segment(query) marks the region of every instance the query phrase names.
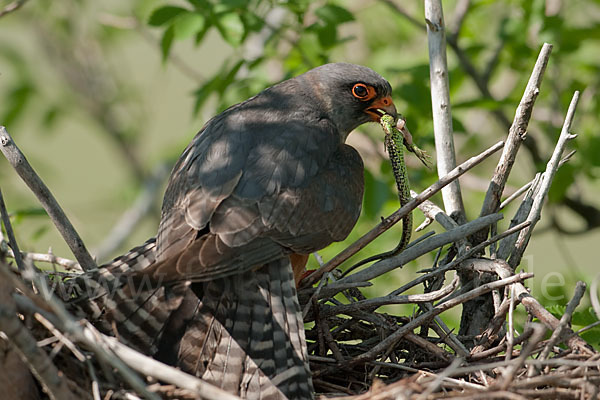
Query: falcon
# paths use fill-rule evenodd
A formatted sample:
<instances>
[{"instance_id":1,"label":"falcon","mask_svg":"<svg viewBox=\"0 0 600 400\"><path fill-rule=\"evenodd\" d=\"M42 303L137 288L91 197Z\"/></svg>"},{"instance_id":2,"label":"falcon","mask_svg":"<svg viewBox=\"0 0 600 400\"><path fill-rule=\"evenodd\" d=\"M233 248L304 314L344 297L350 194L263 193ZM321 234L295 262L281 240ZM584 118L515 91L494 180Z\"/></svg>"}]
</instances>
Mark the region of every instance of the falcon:
<instances>
[{"instance_id":1,"label":"falcon","mask_svg":"<svg viewBox=\"0 0 600 400\"><path fill-rule=\"evenodd\" d=\"M208 121L183 152L173 169L165 193L157 239L119 259L103 271L105 277L129 283L101 304L121 335L139 346L148 341L147 353L246 399L310 399L314 397L301 312L297 297L294 277L303 271L309 254L347 237L359 217L363 195L363 163L357 151L345 143L348 134L363 123L379 120L383 112L396 117L396 110L391 98L391 86L383 77L367 67L344 63L334 63L321 66L271 87L251 98L226 110ZM140 254L145 255L143 264L138 263ZM138 289L146 283L150 289Z\"/></svg>"}]
</instances>

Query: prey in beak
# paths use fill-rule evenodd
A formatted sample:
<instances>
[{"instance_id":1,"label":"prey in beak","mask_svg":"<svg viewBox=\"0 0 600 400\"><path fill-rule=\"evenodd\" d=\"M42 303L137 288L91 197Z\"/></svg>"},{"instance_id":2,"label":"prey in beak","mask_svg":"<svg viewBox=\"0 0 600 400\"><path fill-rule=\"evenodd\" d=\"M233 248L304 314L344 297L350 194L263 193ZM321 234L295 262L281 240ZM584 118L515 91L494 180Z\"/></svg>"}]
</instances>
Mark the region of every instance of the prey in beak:
<instances>
[{"instance_id":1,"label":"prey in beak","mask_svg":"<svg viewBox=\"0 0 600 400\"><path fill-rule=\"evenodd\" d=\"M382 115L387 114L391 115L395 121L398 114L395 106L390 96L387 96L376 99L365 111L366 113L370 115L372 120L375 122L379 122Z\"/></svg>"}]
</instances>

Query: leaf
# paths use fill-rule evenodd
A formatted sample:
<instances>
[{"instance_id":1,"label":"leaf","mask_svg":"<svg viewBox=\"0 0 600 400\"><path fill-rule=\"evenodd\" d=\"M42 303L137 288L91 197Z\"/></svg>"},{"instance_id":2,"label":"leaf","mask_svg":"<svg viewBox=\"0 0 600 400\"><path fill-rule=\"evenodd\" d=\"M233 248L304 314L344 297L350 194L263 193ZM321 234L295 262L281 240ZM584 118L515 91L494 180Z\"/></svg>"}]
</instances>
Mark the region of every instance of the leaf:
<instances>
[{"instance_id":1,"label":"leaf","mask_svg":"<svg viewBox=\"0 0 600 400\"><path fill-rule=\"evenodd\" d=\"M320 43L324 48L328 48L332 47L336 44L337 38L337 31L335 26L331 24L326 24L326 25L318 27L316 30L318 38Z\"/></svg>"},{"instance_id":2,"label":"leaf","mask_svg":"<svg viewBox=\"0 0 600 400\"><path fill-rule=\"evenodd\" d=\"M187 13L190 11L181 7L169 6L163 6L153 11L147 23L152 26L160 26L165 24L169 22L176 17L183 13Z\"/></svg>"},{"instance_id":3,"label":"leaf","mask_svg":"<svg viewBox=\"0 0 600 400\"><path fill-rule=\"evenodd\" d=\"M220 15L217 20L216 25L224 40L230 44L235 47L239 46L242 41L245 34L245 28L242 20L238 14L234 12L228 12Z\"/></svg>"},{"instance_id":4,"label":"leaf","mask_svg":"<svg viewBox=\"0 0 600 400\"><path fill-rule=\"evenodd\" d=\"M165 31L161 40L161 48L163 61L164 61L168 58L173 41L174 37L174 29L173 25L170 25Z\"/></svg>"},{"instance_id":5,"label":"leaf","mask_svg":"<svg viewBox=\"0 0 600 400\"><path fill-rule=\"evenodd\" d=\"M327 4L315 10L315 14L328 25L330 24L335 26L347 22L352 21L355 19L352 13L351 13L346 9L337 5L331 4Z\"/></svg>"},{"instance_id":6,"label":"leaf","mask_svg":"<svg viewBox=\"0 0 600 400\"><path fill-rule=\"evenodd\" d=\"M13 88L6 97L11 100L5 106L3 114L0 114L0 124L3 125L8 126L21 117L27 104L34 93L34 89L29 82L24 82Z\"/></svg>"},{"instance_id":7,"label":"leaf","mask_svg":"<svg viewBox=\"0 0 600 400\"><path fill-rule=\"evenodd\" d=\"M204 103L212 93L222 94L233 81L239 70L245 62L244 60L239 60L230 70L222 69L222 74L218 74L208 81L195 92L195 96L196 100L194 108L194 113L197 113Z\"/></svg>"},{"instance_id":8,"label":"leaf","mask_svg":"<svg viewBox=\"0 0 600 400\"><path fill-rule=\"evenodd\" d=\"M183 14L176 18L173 23L174 31L174 39L176 40L185 39L194 35L201 31L203 31L205 26L205 19L202 14L191 12Z\"/></svg>"}]
</instances>

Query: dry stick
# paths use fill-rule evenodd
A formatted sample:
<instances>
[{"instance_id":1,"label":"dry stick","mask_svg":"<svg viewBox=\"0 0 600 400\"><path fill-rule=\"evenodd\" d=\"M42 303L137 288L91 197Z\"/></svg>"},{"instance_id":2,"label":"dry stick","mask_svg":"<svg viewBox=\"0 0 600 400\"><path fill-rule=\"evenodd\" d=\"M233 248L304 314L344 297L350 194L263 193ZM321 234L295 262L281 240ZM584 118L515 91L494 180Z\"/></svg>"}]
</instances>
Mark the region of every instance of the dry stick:
<instances>
[{"instance_id":1,"label":"dry stick","mask_svg":"<svg viewBox=\"0 0 600 400\"><path fill-rule=\"evenodd\" d=\"M438 176L444 175L456 167L456 160L453 135L448 73L446 54L446 42L444 20L441 0L425 0L425 17L427 25L427 31L430 65L430 79L434 130ZM447 214L455 215L459 223L467 222L459 182L455 180L442 190L443 201Z\"/></svg>"},{"instance_id":2,"label":"dry stick","mask_svg":"<svg viewBox=\"0 0 600 400\"><path fill-rule=\"evenodd\" d=\"M580 302L586 290L586 285L584 282L578 281L572 298L567 305L564 313L557 328L553 332L551 336L538 359L543 360L547 358L554 346L558 343L566 329L570 324L573 312Z\"/></svg>"},{"instance_id":3,"label":"dry stick","mask_svg":"<svg viewBox=\"0 0 600 400\"><path fill-rule=\"evenodd\" d=\"M542 47L523 95L515 114L514 119L509 131L505 146L487 191L480 214L481 216L497 212L505 185L514 163L521 144L525 139L527 132L527 128L537 96L538 96L542 79L545 71L552 48L551 44L545 43ZM481 235L481 241L487 236L487 231Z\"/></svg>"},{"instance_id":4,"label":"dry stick","mask_svg":"<svg viewBox=\"0 0 600 400\"><path fill-rule=\"evenodd\" d=\"M407 249L398 255L375 263L367 268L345 277L339 282L348 282L367 281L401 266L412 260L437 248L464 238L497 221L503 218L503 214L492 214L467 223L449 231L441 233L430 238Z\"/></svg>"},{"instance_id":5,"label":"dry stick","mask_svg":"<svg viewBox=\"0 0 600 400\"><path fill-rule=\"evenodd\" d=\"M415 398L418 400L427 399L428 396L439 389L444 379L450 376L452 372L456 370L462 364L464 360L461 358L455 358L450 365L439 374L435 374L435 378L420 395Z\"/></svg>"},{"instance_id":6,"label":"dry stick","mask_svg":"<svg viewBox=\"0 0 600 400\"><path fill-rule=\"evenodd\" d=\"M525 307L528 312L539 320L549 329L553 331L559 327L559 320L544 308L537 299L530 295L528 290L522 283L515 283L515 295ZM484 264L489 263L489 268L495 269L496 273L499 277L504 278L512 275L512 270L506 261L498 259L494 260L480 259L472 259L467 262ZM566 341L567 345L572 349L576 349L585 353L590 353L588 345L584 340L577 336L571 336ZM566 329L568 334L572 333L571 329Z\"/></svg>"},{"instance_id":7,"label":"dry stick","mask_svg":"<svg viewBox=\"0 0 600 400\"><path fill-rule=\"evenodd\" d=\"M405 291L437 275L445 272L456 267L464 261L475 254L476 254L492 243L514 233L519 231L530 224L526 222L511 228L504 232L479 244L449 263L434 269L428 270L429 272L393 291L390 295L396 295Z\"/></svg>"},{"instance_id":8,"label":"dry stick","mask_svg":"<svg viewBox=\"0 0 600 400\"><path fill-rule=\"evenodd\" d=\"M67 325L75 323L78 330L74 336L97 354L104 353L108 358L100 357L122 373L121 367L125 365L126 369L131 368L146 376L150 376L157 379L200 394L203 399L210 400L239 400L239 398L193 376L155 360L136 351L121 343L115 338L107 336L99 332L88 322L84 327L68 318L64 319L60 314L51 314L38 307L29 297L21 296L17 298L20 307L32 312L41 314L55 325L61 325L64 331L69 332ZM138 393L148 393L144 387L143 392L138 390ZM49 302L55 302L55 298L49 298ZM151 398L156 398L154 393L150 393Z\"/></svg>"},{"instance_id":9,"label":"dry stick","mask_svg":"<svg viewBox=\"0 0 600 400\"><path fill-rule=\"evenodd\" d=\"M18 351L20 357L28 366L30 370L45 390L51 400L74 400L80 397L74 395L68 388L67 382L53 363L50 358L43 349L38 346L36 339L17 316L17 311L11 296L13 290L8 279L0 279L0 331L4 332ZM10 274L8 266L2 263L0 266L1 271Z\"/></svg>"},{"instance_id":10,"label":"dry stick","mask_svg":"<svg viewBox=\"0 0 600 400\"><path fill-rule=\"evenodd\" d=\"M354 358L351 363L355 363L372 360L378 355L377 354L391 347L407 333L420 326L426 321L447 310L474 298L478 297L495 289L526 279L530 278L534 275L530 273L521 273L496 281L484 284L468 292L454 298L444 303L437 306L431 310L420 315L394 332L389 336L368 351Z\"/></svg>"},{"instance_id":11,"label":"dry stick","mask_svg":"<svg viewBox=\"0 0 600 400\"><path fill-rule=\"evenodd\" d=\"M2 222L5 228L9 241L10 247L12 248L15 261L20 271L24 271L25 270L23 261L12 227L1 190L0 191L0 211Z\"/></svg>"},{"instance_id":12,"label":"dry stick","mask_svg":"<svg viewBox=\"0 0 600 400\"><path fill-rule=\"evenodd\" d=\"M432 302L442 298L455 290L459 283L457 275L452 282L447 286L437 291L434 291L426 294L410 295L391 295L364 300L357 301L350 304L345 304L338 306L330 306L322 307L319 311L319 315L322 319L333 315L344 314L358 310L365 309L375 309L384 305L397 304L406 304Z\"/></svg>"},{"instance_id":13,"label":"dry stick","mask_svg":"<svg viewBox=\"0 0 600 400\"><path fill-rule=\"evenodd\" d=\"M523 365L531 353L542 339L546 330L544 326L540 324L534 323L531 326L533 333L529 341L517 359L514 360L503 373L503 380L500 384L501 390L506 390L513 382L514 375Z\"/></svg>"},{"instance_id":14,"label":"dry stick","mask_svg":"<svg viewBox=\"0 0 600 400\"><path fill-rule=\"evenodd\" d=\"M35 172L21 151L3 126L0 126L0 149L9 162L23 180L36 196L63 237L83 269L87 271L96 268L96 264L87 250L84 243L48 188Z\"/></svg>"},{"instance_id":15,"label":"dry stick","mask_svg":"<svg viewBox=\"0 0 600 400\"><path fill-rule=\"evenodd\" d=\"M17 10L23 6L28 0L16 0L8 4L1 10L0 11L0 18L5 16Z\"/></svg>"},{"instance_id":16,"label":"dry stick","mask_svg":"<svg viewBox=\"0 0 600 400\"><path fill-rule=\"evenodd\" d=\"M532 185L534 181L531 181L524 185L507 198L501 203L498 209L499 211L503 209L514 200L522 194L526 192Z\"/></svg>"},{"instance_id":17,"label":"dry stick","mask_svg":"<svg viewBox=\"0 0 600 400\"><path fill-rule=\"evenodd\" d=\"M527 218L533 204L533 198L538 191L541 180L541 174L539 173L533 178L531 187L530 187L511 221L510 227L511 226L524 222ZM496 258L506 260L514 248L515 243L518 237L518 233L516 233L503 239L498 248L496 254Z\"/></svg>"},{"instance_id":18,"label":"dry stick","mask_svg":"<svg viewBox=\"0 0 600 400\"><path fill-rule=\"evenodd\" d=\"M488 157L497 151L503 146L503 142L498 142L487 150L474 157L467 160L454 169L435 183L416 196L404 206L386 218L374 228L337 255L324 265L310 275L303 281L302 286L307 286L313 284L322 277L325 272L331 271L355 254L399 221L421 203L431 197L445 186Z\"/></svg>"},{"instance_id":19,"label":"dry stick","mask_svg":"<svg viewBox=\"0 0 600 400\"><path fill-rule=\"evenodd\" d=\"M81 267L77 261L56 256L51 253L39 253L19 252L22 256L33 261L44 262L56 265L59 265L67 270L71 270L82 271ZM15 258L15 253L9 248L6 256L11 258Z\"/></svg>"},{"instance_id":20,"label":"dry stick","mask_svg":"<svg viewBox=\"0 0 600 400\"><path fill-rule=\"evenodd\" d=\"M30 274L32 279L44 300L52 310L56 318L46 314L42 314L47 318L52 321L54 325L59 326L65 333L69 335L77 341L82 343L96 354L100 360L110 365L118 371L126 382L137 392L152 400L160 400L159 396L149 391L142 379L131 370L120 358L115 356L106 346L101 346L99 342L98 336L93 334L93 330L89 327L86 329L68 313L61 301L58 301L46 284L45 280L31 267L26 271Z\"/></svg>"},{"instance_id":21,"label":"dry stick","mask_svg":"<svg viewBox=\"0 0 600 400\"><path fill-rule=\"evenodd\" d=\"M542 207L547 195L554 177L559 167L562 154L566 146L568 141L573 139L577 136L569 133L571 127L579 97L579 92L575 91L567 112L563 126L558 140L553 153L542 176L539 192L534 198L532 208L527 219L532 225L520 233L509 261L510 265L514 268L519 264L526 248L534 228L541 216Z\"/></svg>"}]
</instances>

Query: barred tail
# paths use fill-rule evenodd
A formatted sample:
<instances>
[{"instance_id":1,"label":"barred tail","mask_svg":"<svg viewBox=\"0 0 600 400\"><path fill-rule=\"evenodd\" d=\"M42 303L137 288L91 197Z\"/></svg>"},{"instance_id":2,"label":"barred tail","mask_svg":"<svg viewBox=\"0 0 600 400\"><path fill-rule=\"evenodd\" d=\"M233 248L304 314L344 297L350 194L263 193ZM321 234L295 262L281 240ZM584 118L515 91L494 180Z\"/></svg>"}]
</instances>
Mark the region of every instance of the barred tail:
<instances>
[{"instance_id":1,"label":"barred tail","mask_svg":"<svg viewBox=\"0 0 600 400\"><path fill-rule=\"evenodd\" d=\"M313 390L308 361L303 323L299 304L297 299L292 269L287 258L267 264L258 270L210 282L196 284L192 286L199 297L187 296L181 308L173 316L172 320L181 322L179 334L165 334L164 338L184 336L179 343L163 341L162 356L176 355L180 368L243 398L250 399L313 399Z\"/></svg>"},{"instance_id":2,"label":"barred tail","mask_svg":"<svg viewBox=\"0 0 600 400\"><path fill-rule=\"evenodd\" d=\"M75 312L89 319L104 332L118 336L121 341L148 355L155 355L157 346L171 313L181 304L187 287L185 283L172 287L166 287L150 280L129 284L122 278L133 271L141 271L154 263L156 239L152 238L141 245L93 271L85 274L69 282L72 287L66 290L79 293L69 304Z\"/></svg>"}]
</instances>

